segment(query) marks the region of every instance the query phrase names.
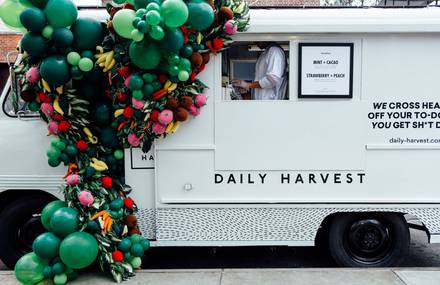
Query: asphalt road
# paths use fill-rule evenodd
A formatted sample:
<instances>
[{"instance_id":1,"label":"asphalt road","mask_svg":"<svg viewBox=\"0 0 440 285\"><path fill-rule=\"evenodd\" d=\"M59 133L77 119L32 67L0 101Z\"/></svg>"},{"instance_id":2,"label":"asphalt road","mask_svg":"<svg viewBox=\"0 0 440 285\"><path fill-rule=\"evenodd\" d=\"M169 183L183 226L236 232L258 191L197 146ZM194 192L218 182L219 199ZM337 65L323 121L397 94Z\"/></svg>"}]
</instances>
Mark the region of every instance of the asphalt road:
<instances>
[{"instance_id":1,"label":"asphalt road","mask_svg":"<svg viewBox=\"0 0 440 285\"><path fill-rule=\"evenodd\" d=\"M151 248L143 264L143 269L195 269L218 268L309 268L332 267L336 267L331 258L317 248L311 247L246 247L236 248L232 247L214 248ZM440 267L440 244L428 244L426 234L420 231L411 230L411 243L410 252L406 260L401 266L404 267ZM6 270L6 267L0 263L0 270Z\"/></svg>"}]
</instances>

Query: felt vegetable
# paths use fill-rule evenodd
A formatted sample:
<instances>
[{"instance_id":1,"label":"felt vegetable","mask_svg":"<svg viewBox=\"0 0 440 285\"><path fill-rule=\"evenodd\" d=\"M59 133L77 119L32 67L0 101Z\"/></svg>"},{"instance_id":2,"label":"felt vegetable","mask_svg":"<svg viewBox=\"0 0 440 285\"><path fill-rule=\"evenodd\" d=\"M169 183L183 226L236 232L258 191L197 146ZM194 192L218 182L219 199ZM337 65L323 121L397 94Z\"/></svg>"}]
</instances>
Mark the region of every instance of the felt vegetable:
<instances>
[{"instance_id":1,"label":"felt vegetable","mask_svg":"<svg viewBox=\"0 0 440 285\"><path fill-rule=\"evenodd\" d=\"M168 125L173 119L173 112L170 110L166 110L168 109L164 110L159 114L158 121L163 125Z\"/></svg>"},{"instance_id":2,"label":"felt vegetable","mask_svg":"<svg viewBox=\"0 0 440 285\"><path fill-rule=\"evenodd\" d=\"M85 206L89 206L94 203L94 198L92 194L89 192L84 190L80 192L78 196L78 199L81 204L81 205Z\"/></svg>"},{"instance_id":3,"label":"felt vegetable","mask_svg":"<svg viewBox=\"0 0 440 285\"><path fill-rule=\"evenodd\" d=\"M32 84L33 84L39 81L40 79L40 73L39 68L35 67L32 67L27 71L25 75L28 82Z\"/></svg>"}]
</instances>

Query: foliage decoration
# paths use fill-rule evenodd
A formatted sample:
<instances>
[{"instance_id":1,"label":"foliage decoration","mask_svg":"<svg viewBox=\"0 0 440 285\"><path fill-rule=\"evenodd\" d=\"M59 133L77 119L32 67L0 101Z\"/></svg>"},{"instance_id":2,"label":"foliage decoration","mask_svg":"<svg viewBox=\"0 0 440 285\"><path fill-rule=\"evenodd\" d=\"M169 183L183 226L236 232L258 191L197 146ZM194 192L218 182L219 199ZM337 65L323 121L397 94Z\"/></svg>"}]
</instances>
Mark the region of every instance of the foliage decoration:
<instances>
[{"instance_id":1,"label":"foliage decoration","mask_svg":"<svg viewBox=\"0 0 440 285\"><path fill-rule=\"evenodd\" d=\"M51 139L47 152L48 164L54 168L63 163L67 168L63 190L65 201L50 202L43 210L41 220L48 232L40 235L33 244L34 252L26 254L17 262L15 270L17 279L24 284L36 284L49 279L58 285L75 278L77 270L87 267L97 259L102 270L109 270L116 281L120 282L134 276L134 269L141 267L141 258L150 246L149 241L141 236L136 217L137 206L129 196L131 188L124 183L124 148L139 147L146 153L150 150L155 140L173 133L191 116L198 116L207 99L203 93L206 87L196 76L203 71L211 56L223 51L232 42L231 35L238 31L244 31L249 23L249 9L244 0L126 0L116 0L105 7L110 17L104 24L95 19L78 17L78 11L72 0L5 0L1 5L0 17L8 27L26 31L21 42L22 60L15 68L14 74L19 86L17 92L31 111L38 111L45 122Z\"/></svg>"}]
</instances>

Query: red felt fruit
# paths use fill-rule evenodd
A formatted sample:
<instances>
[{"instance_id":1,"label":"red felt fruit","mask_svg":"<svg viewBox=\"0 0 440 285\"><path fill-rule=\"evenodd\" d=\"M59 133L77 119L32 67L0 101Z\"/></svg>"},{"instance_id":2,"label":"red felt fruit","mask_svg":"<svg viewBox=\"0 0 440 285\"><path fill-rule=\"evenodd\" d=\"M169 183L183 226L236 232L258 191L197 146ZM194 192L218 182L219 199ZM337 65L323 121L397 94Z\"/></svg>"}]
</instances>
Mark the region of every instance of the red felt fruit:
<instances>
[{"instance_id":1,"label":"red felt fruit","mask_svg":"<svg viewBox=\"0 0 440 285\"><path fill-rule=\"evenodd\" d=\"M131 119L129 118L133 117L134 113L134 109L131 107L129 106L125 108L123 112L123 114L127 119Z\"/></svg>"},{"instance_id":2,"label":"red felt fruit","mask_svg":"<svg viewBox=\"0 0 440 285\"><path fill-rule=\"evenodd\" d=\"M60 114L53 114L52 117L52 119L57 121L61 121L65 118Z\"/></svg>"},{"instance_id":3,"label":"red felt fruit","mask_svg":"<svg viewBox=\"0 0 440 285\"><path fill-rule=\"evenodd\" d=\"M130 71L129 67L125 66L123 67L118 69L117 72L119 75L125 78L129 76L130 75Z\"/></svg>"},{"instance_id":4,"label":"red felt fruit","mask_svg":"<svg viewBox=\"0 0 440 285\"><path fill-rule=\"evenodd\" d=\"M59 132L63 133L68 132L71 126L71 124L67 121L62 121L60 122L59 123L58 128Z\"/></svg>"},{"instance_id":5,"label":"red felt fruit","mask_svg":"<svg viewBox=\"0 0 440 285\"><path fill-rule=\"evenodd\" d=\"M51 101L50 97L42 91L40 93L39 91L38 97L38 101L41 103L50 103Z\"/></svg>"},{"instance_id":6,"label":"red felt fruit","mask_svg":"<svg viewBox=\"0 0 440 285\"><path fill-rule=\"evenodd\" d=\"M113 252L112 253L112 257L115 262L122 262L124 258L124 256L122 252L118 250Z\"/></svg>"},{"instance_id":7,"label":"red felt fruit","mask_svg":"<svg viewBox=\"0 0 440 285\"><path fill-rule=\"evenodd\" d=\"M34 92L30 91L22 91L20 95L22 99L26 102L29 102L34 101L35 97L36 99L36 94Z\"/></svg>"},{"instance_id":8,"label":"red felt fruit","mask_svg":"<svg viewBox=\"0 0 440 285\"><path fill-rule=\"evenodd\" d=\"M76 145L76 146L78 150L83 152L86 151L87 151L88 147L87 143L83 140L79 140Z\"/></svg>"},{"instance_id":9,"label":"red felt fruit","mask_svg":"<svg viewBox=\"0 0 440 285\"><path fill-rule=\"evenodd\" d=\"M158 81L163 84L169 79L167 77L166 74L162 73L158 75Z\"/></svg>"},{"instance_id":10,"label":"red felt fruit","mask_svg":"<svg viewBox=\"0 0 440 285\"><path fill-rule=\"evenodd\" d=\"M125 207L131 209L132 209L134 205L134 201L130 198L125 198L123 202Z\"/></svg>"},{"instance_id":11,"label":"red felt fruit","mask_svg":"<svg viewBox=\"0 0 440 285\"><path fill-rule=\"evenodd\" d=\"M125 92L118 92L117 95L117 99L120 103L121 101L121 103L126 101L128 96L127 95Z\"/></svg>"},{"instance_id":12,"label":"red felt fruit","mask_svg":"<svg viewBox=\"0 0 440 285\"><path fill-rule=\"evenodd\" d=\"M160 112L159 110L153 110L153 111L150 116L150 118L151 120L156 122L157 120L158 122L158 119Z\"/></svg>"},{"instance_id":13,"label":"red felt fruit","mask_svg":"<svg viewBox=\"0 0 440 285\"><path fill-rule=\"evenodd\" d=\"M112 178L107 176L105 176L101 178L101 182L103 187L106 188L111 188L113 183Z\"/></svg>"},{"instance_id":14,"label":"red felt fruit","mask_svg":"<svg viewBox=\"0 0 440 285\"><path fill-rule=\"evenodd\" d=\"M222 48L223 47L223 43L222 39L218 38L215 38L213 41L213 46L215 50L218 50Z\"/></svg>"}]
</instances>

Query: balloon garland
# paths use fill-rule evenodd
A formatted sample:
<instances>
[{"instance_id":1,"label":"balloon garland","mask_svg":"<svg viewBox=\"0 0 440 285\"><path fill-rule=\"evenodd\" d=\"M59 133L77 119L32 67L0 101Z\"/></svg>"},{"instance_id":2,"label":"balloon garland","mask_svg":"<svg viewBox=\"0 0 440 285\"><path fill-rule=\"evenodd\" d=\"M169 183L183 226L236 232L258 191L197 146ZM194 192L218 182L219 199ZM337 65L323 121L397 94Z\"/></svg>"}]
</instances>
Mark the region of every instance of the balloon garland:
<instances>
[{"instance_id":1,"label":"balloon garland","mask_svg":"<svg viewBox=\"0 0 440 285\"><path fill-rule=\"evenodd\" d=\"M38 111L47 125L48 134L52 137L47 151L48 165L56 167L63 163L67 168L63 190L65 201L52 201L42 211L41 222L48 231L37 237L33 244L33 252L24 255L15 266L16 277L22 284L44 284L52 282L59 285L76 278L77 270L88 267L97 259L102 270L109 270L116 281L120 282L134 276L134 269L141 267L141 258L150 246L149 241L141 236L135 214L138 207L129 196L131 188L124 183L124 148L141 147L144 152L149 151L154 141L175 132L190 116L198 116L207 99L203 93L206 86L196 78L210 60L210 55L223 51L232 42L230 35L246 29L249 21L249 9L244 0L117 0L105 7L110 16L105 24L94 19L78 17L77 8L71 0L5 0L0 6L0 17L7 26L26 32L21 41L22 61L14 70L20 89L16 90L31 111Z\"/></svg>"}]
</instances>

